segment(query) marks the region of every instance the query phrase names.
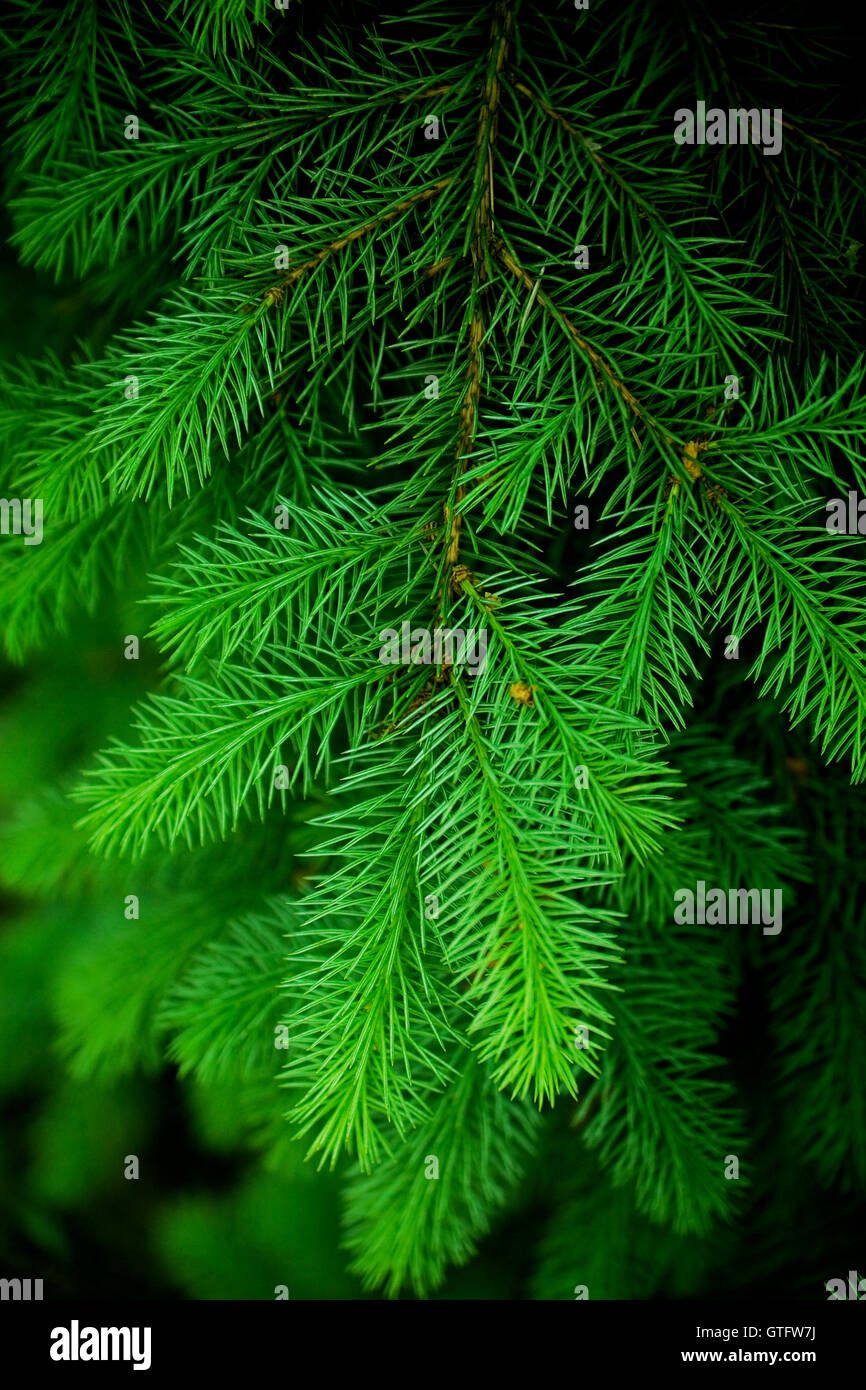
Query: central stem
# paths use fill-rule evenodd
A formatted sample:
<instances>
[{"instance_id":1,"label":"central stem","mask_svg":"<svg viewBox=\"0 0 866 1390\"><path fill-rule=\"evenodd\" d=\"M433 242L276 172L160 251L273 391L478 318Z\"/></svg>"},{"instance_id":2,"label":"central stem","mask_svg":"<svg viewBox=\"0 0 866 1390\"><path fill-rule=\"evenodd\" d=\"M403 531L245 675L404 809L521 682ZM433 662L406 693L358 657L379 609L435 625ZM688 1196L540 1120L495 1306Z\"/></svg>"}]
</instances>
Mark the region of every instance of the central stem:
<instances>
[{"instance_id":1,"label":"central stem","mask_svg":"<svg viewBox=\"0 0 866 1390\"><path fill-rule=\"evenodd\" d=\"M493 17L487 71L483 87L476 142L474 190L477 198L473 219L470 247L473 265L472 309L469 328L467 383L460 411L460 425L456 449L456 464L452 482L457 484L454 497L445 504L446 530L446 571L443 581L443 590L447 586L450 573L458 561L462 520L460 509L466 490L461 478L474 445L481 388L481 370L480 351L484 333L484 325L480 302L480 291L488 279L488 251L494 231L493 217L494 203L493 164L503 73L506 64L512 27L512 14L505 0L498 0Z\"/></svg>"}]
</instances>

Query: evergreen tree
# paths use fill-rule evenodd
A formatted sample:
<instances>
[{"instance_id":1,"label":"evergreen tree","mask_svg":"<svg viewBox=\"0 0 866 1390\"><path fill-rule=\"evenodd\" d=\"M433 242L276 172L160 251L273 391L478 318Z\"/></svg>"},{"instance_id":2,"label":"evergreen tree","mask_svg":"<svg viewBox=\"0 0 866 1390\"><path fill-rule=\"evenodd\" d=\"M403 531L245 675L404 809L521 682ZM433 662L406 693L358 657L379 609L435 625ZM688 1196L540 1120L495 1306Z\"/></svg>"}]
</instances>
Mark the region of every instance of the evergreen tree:
<instances>
[{"instance_id":1,"label":"evergreen tree","mask_svg":"<svg viewBox=\"0 0 866 1390\"><path fill-rule=\"evenodd\" d=\"M379 6L70 0L60 15L17 2L7 39L6 162L16 324L0 377L2 627L7 655L3 882L23 903L2 944L27 1036L8 1087L38 1091L45 1140L101 1094L121 1147L148 1128L140 1075L170 1068L185 1082L197 1131L217 1151L245 1137L264 1157L225 1202L201 1195L158 1210L156 1250L177 1284L194 1297L271 1297L289 1254L304 1166L340 1169L345 1254L322 1216L328 1298L365 1289L428 1296L497 1229L528 1245L525 1297L651 1297L779 1285L818 1298L866 1177L866 954L862 921L866 575L862 312L863 140L840 43L804 6L755 7L530 0ZM702 886L741 906L755 890L784 905L774 918L679 911ZM60 1253L51 1174L37 1166L28 1238ZM724 142L679 143L676 118L703 103L730 116ZM87 1147L65 1193L97 1193L113 1158ZM734 111L773 114L776 151L760 121L736 144ZM49 1063L39 1038L57 1028L59 1054Z\"/></svg>"}]
</instances>

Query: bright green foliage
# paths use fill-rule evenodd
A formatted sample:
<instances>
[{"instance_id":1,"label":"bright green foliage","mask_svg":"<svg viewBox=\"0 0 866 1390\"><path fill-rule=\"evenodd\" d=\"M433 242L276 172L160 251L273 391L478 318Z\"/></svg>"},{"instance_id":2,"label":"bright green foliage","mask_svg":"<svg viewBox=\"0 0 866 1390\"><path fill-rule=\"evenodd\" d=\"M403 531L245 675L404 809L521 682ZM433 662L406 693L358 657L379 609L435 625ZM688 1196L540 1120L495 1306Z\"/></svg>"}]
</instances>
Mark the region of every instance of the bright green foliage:
<instances>
[{"instance_id":1,"label":"bright green foliage","mask_svg":"<svg viewBox=\"0 0 866 1390\"><path fill-rule=\"evenodd\" d=\"M191 1297L269 1297L303 1255L295 1225L314 1186L308 1237L331 1245L296 1296L433 1295L496 1226L533 1221L532 1297L677 1297L717 1288L766 1193L767 1109L792 1142L772 1163L851 1190L866 1183L863 928L854 882L866 757L866 570L861 539L826 531L826 501L866 485L866 386L855 235L866 210L861 131L840 121L831 86L817 101L801 71L822 48L811 34L677 4L569 7L537 0L460 5L267 7L258 0L164 6L86 0L56 15L15 4L6 94L11 242L22 266L69 300L69 327L0 371L0 479L4 496L44 499L44 541L0 540L0 615L8 658L30 671L5 697L1 768L15 750L25 795L2 780L4 885L32 903L0 945L33 1027L50 1028L63 1077L38 1124L32 1227L58 1243L39 1146L88 1082L103 1087L112 1124L139 1133L149 1113L131 1078L170 1065L182 1079L197 1137L212 1150L258 1145L263 1161L230 1195L194 1194L158 1208L151 1251ZM721 104L784 108L783 150L675 145L673 111L712 92ZM784 930L674 923L674 893L697 884L783 889ZM483 662L382 660L385 631L483 630ZM785 1212L772 1206L759 1228L764 1277L790 1265ZM51 1087L29 1033L10 1083ZM736 1023L745 988L766 992L771 1025ZM347 1168L342 1266L331 1178L313 1165ZM72 1204L101 1189L99 1152L65 1194ZM751 1046L771 1049L761 1089L745 1062ZM137 666L122 657L129 633L142 643Z\"/></svg>"},{"instance_id":2,"label":"bright green foliage","mask_svg":"<svg viewBox=\"0 0 866 1390\"><path fill-rule=\"evenodd\" d=\"M370 1285L383 1284L392 1295L406 1282L423 1295L441 1282L450 1263L462 1263L474 1253L476 1238L487 1230L489 1214L506 1203L523 1174L539 1122L538 1112L525 1103L509 1104L486 1076L484 1070L465 1049L451 1059L455 1080L438 1095L427 1119L411 1134L411 1141L379 1165L369 1179L356 1172L350 1183L346 1207L348 1248L356 1255L352 1267Z\"/></svg>"}]
</instances>

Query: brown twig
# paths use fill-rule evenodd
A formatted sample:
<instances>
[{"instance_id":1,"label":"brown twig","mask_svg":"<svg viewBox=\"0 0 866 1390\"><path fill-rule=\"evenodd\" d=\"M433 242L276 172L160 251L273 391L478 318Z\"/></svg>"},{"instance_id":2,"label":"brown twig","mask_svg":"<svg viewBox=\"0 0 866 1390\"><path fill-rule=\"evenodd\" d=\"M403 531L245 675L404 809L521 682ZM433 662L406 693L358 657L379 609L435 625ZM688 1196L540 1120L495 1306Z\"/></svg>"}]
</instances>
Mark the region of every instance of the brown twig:
<instances>
[{"instance_id":1,"label":"brown twig","mask_svg":"<svg viewBox=\"0 0 866 1390\"><path fill-rule=\"evenodd\" d=\"M819 146L836 158L849 161L861 170L865 166L849 153L836 150L825 141L810 134L790 121L781 119L782 128L788 129L810 142Z\"/></svg>"},{"instance_id":2,"label":"brown twig","mask_svg":"<svg viewBox=\"0 0 866 1390\"><path fill-rule=\"evenodd\" d=\"M656 427L646 414L635 396L616 375L604 358L581 334L569 318L555 304L548 294L540 289L539 283L519 264L514 256L500 240L496 247L496 254L503 264L539 302L551 316L561 323L580 350L586 354L594 368L605 376L634 415L641 420L654 435L659 436ZM635 433L636 440L640 448L640 441Z\"/></svg>"},{"instance_id":3,"label":"brown twig","mask_svg":"<svg viewBox=\"0 0 866 1390\"><path fill-rule=\"evenodd\" d=\"M655 205L635 191L632 187L595 148L595 142L581 131L556 109L552 107L537 93L523 82L512 80L511 85L517 91L531 99L549 117L561 125L564 130L580 143L600 169L601 169L643 210L639 215L646 218L651 214L660 220L664 220Z\"/></svg>"},{"instance_id":4,"label":"brown twig","mask_svg":"<svg viewBox=\"0 0 866 1390\"><path fill-rule=\"evenodd\" d=\"M452 256L447 256L425 268L424 273L425 277L430 278L453 263L456 257Z\"/></svg>"},{"instance_id":5,"label":"brown twig","mask_svg":"<svg viewBox=\"0 0 866 1390\"><path fill-rule=\"evenodd\" d=\"M460 509L466 490L461 478L474 445L481 391L481 371L480 350L484 335L484 325L479 294L488 280L487 253L495 235L493 167L503 72L506 64L513 22L511 11L504 0L498 0L491 27L488 70L483 89L476 136L475 171L481 169L480 194L474 215L470 247L474 274L474 293L469 329L467 383L459 415L460 420L453 483L457 483L453 505L450 499L445 505L446 535L445 546L446 584L449 573L458 562L462 521Z\"/></svg>"},{"instance_id":6,"label":"brown twig","mask_svg":"<svg viewBox=\"0 0 866 1390\"><path fill-rule=\"evenodd\" d=\"M304 273L315 268L331 255L335 254L363 236L390 221L412 207L435 196L454 181L454 176L448 176L439 180L429 188L403 199L391 209L373 218L351 232L329 243L313 256L293 268L262 296L266 304L279 303L286 289L291 288Z\"/></svg>"},{"instance_id":7,"label":"brown twig","mask_svg":"<svg viewBox=\"0 0 866 1390\"><path fill-rule=\"evenodd\" d=\"M593 142L557 110L549 105L538 93L521 81L511 80L511 84L514 89L532 100L552 119L563 126L563 128L583 145L601 167L608 168L606 162L593 147Z\"/></svg>"}]
</instances>

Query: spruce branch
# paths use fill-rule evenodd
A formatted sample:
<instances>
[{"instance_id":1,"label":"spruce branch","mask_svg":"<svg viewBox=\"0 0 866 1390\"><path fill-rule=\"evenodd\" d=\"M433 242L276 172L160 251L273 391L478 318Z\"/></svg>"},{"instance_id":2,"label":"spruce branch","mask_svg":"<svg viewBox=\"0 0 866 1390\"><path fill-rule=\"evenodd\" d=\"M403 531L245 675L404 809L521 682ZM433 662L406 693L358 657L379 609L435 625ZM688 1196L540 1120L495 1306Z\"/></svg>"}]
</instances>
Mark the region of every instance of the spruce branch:
<instances>
[{"instance_id":1,"label":"spruce branch","mask_svg":"<svg viewBox=\"0 0 866 1390\"><path fill-rule=\"evenodd\" d=\"M282 296L286 289L291 289L306 272L317 268L323 261L417 205L432 198L455 181L450 175L439 180L430 188L422 190L403 199L392 208L380 214L359 227L328 244L311 257L294 267L263 294L262 298L267 305L282 303Z\"/></svg>"},{"instance_id":2,"label":"spruce branch","mask_svg":"<svg viewBox=\"0 0 866 1390\"><path fill-rule=\"evenodd\" d=\"M465 492L461 479L467 457L472 453L481 389L480 351L485 333L481 305L482 291L489 278L489 251L495 234L494 213L494 156L502 89L502 76L507 60L513 24L511 9L504 0L497 0L491 27L488 66L479 113L474 164L473 193L475 199L470 246L473 270L473 284L469 324L467 383L461 409L452 492L445 508L446 538L445 565L452 568L458 564L462 518L460 508Z\"/></svg>"},{"instance_id":3,"label":"spruce branch","mask_svg":"<svg viewBox=\"0 0 866 1390\"><path fill-rule=\"evenodd\" d=\"M352 1268L361 1275L367 1287L382 1286L386 1294L394 1297L407 1284L422 1298L443 1282L448 1266L467 1263L517 1183L533 1151L540 1116L529 1104L509 1104L492 1084L472 1053L463 1048L454 1064L455 1078L436 1100L431 1114L411 1137L411 1142L368 1174L351 1176L345 1203L346 1246L353 1256ZM436 1163L435 1180L430 1180L431 1161Z\"/></svg>"},{"instance_id":4,"label":"spruce branch","mask_svg":"<svg viewBox=\"0 0 866 1390\"><path fill-rule=\"evenodd\" d=\"M630 411L641 420L656 437L658 432L654 424L647 416L632 393L616 375L608 363L580 333L568 317L558 310L548 294L540 289L540 284L532 278L518 262L504 243L497 245L497 253L502 263L530 293L532 298L536 297L552 317L563 326L570 337L596 370L603 374ZM632 426L633 437L640 450L641 442Z\"/></svg>"},{"instance_id":5,"label":"spruce branch","mask_svg":"<svg viewBox=\"0 0 866 1390\"><path fill-rule=\"evenodd\" d=\"M508 1213L551 1211L530 1283L538 1296L678 1296L683 1286L731 1288L743 1223L768 1234L759 1267L772 1269L778 1220L755 1215L768 1153L795 1186L799 1171L755 1122L762 1081L731 1018L766 993L784 1131L802 1134L806 1163L825 1184L862 1180L863 1107L844 1101L865 1073L853 1026L864 990L855 918L838 885L857 878L857 787L864 775L863 562L858 541L825 528L830 495L866 489L866 388L855 239L864 203L856 121L844 131L837 94L804 77L808 33L691 8L628 9L617 26L598 5L566 24L548 0L451 10L432 0L340 26L297 4L289 17L257 0L173 1L165 14L90 0L47 17L15 4L7 114L13 245L30 271L78 280L57 290L24 281L29 329L47 300L56 350L0 369L0 460L6 523L18 497L44 501L44 545L2 536L0 619L12 659L41 648L47 670L17 673L0 726L0 769L18 754L27 786L58 776L3 819L4 884L37 902L33 960L49 959L63 1052L76 1076L115 1079L172 1062L203 1122L234 1144L254 1138L281 1179L244 1194L268 1226L306 1156L333 1168L351 1154L345 1230L353 1268L370 1288L428 1296ZM675 146L670 116L695 82L745 106L763 83L786 113L779 155ZM785 886L785 937L671 921L677 890L704 878L730 887ZM163 1243L196 1289L220 1284L182 1245L217 1221L210 1203L176 1213ZM141 923L116 920L132 872L150 885ZM134 614L145 624L142 666L124 668L117 647ZM29 987L27 944L14 933L1 949L15 982ZM724 1161L754 1154L757 1190L726 1180ZM475 638L477 663L456 655L459 634Z\"/></svg>"}]
</instances>

